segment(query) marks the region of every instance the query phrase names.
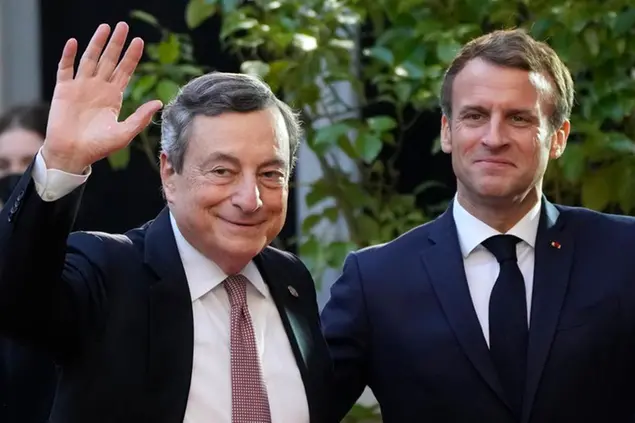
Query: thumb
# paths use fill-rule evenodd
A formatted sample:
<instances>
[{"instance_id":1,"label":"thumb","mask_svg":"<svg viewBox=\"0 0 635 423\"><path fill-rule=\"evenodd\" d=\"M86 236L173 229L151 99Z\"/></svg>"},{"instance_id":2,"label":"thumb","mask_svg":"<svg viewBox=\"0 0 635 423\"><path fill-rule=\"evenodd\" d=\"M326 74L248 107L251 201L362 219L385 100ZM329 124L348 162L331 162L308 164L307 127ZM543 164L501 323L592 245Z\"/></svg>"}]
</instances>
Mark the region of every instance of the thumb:
<instances>
[{"instance_id":1,"label":"thumb","mask_svg":"<svg viewBox=\"0 0 635 423\"><path fill-rule=\"evenodd\" d=\"M150 122L154 114L163 106L161 101L157 100L153 100L142 105L132 114L122 122L122 127L127 136L130 140L137 136Z\"/></svg>"}]
</instances>

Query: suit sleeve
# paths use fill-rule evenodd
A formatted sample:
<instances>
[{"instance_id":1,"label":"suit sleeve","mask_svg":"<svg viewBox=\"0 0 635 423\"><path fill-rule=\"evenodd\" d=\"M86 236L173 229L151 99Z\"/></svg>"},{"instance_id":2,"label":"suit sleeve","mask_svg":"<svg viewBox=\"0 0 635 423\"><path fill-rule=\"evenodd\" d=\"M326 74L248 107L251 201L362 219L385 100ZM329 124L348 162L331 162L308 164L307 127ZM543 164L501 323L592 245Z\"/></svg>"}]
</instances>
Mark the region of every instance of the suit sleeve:
<instances>
[{"instance_id":1,"label":"suit sleeve","mask_svg":"<svg viewBox=\"0 0 635 423\"><path fill-rule=\"evenodd\" d=\"M369 327L363 290L357 255L353 253L346 258L342 274L332 286L330 298L322 312L322 322L324 334L333 360L335 376L335 402L334 406L338 422L347 414L363 392L367 384L367 364L369 353Z\"/></svg>"},{"instance_id":2,"label":"suit sleeve","mask_svg":"<svg viewBox=\"0 0 635 423\"><path fill-rule=\"evenodd\" d=\"M104 297L99 267L85 250L87 234L66 245L80 203L83 186L79 187L56 201L45 201L37 194L31 174L32 165L24 175L7 203L0 213L0 333L22 343L44 349L60 361L77 351L83 335L90 331L95 319L101 312Z\"/></svg>"}]
</instances>

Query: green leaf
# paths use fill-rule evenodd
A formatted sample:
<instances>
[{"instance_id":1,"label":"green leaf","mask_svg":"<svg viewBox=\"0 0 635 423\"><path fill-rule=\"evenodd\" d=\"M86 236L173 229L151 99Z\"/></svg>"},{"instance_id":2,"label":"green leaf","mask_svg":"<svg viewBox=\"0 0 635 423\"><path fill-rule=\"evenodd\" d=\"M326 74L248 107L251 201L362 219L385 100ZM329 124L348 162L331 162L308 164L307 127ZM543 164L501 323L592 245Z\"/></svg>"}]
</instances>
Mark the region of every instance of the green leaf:
<instances>
[{"instance_id":1,"label":"green leaf","mask_svg":"<svg viewBox=\"0 0 635 423\"><path fill-rule=\"evenodd\" d=\"M144 11L138 10L133 10L130 14L131 18L137 19L155 27L159 28L161 26L160 25L157 19L152 15Z\"/></svg>"},{"instance_id":2,"label":"green leaf","mask_svg":"<svg viewBox=\"0 0 635 423\"><path fill-rule=\"evenodd\" d=\"M336 268L340 268L342 265L346 257L350 252L356 248L354 244L350 242L340 241L336 241L328 244L327 249L328 258L327 262L329 266Z\"/></svg>"},{"instance_id":3,"label":"green leaf","mask_svg":"<svg viewBox=\"0 0 635 423\"><path fill-rule=\"evenodd\" d=\"M357 138L355 147L358 153L365 163L370 163L374 161L382 150L383 144L382 140L378 135L371 133L363 133Z\"/></svg>"},{"instance_id":4,"label":"green leaf","mask_svg":"<svg viewBox=\"0 0 635 423\"><path fill-rule=\"evenodd\" d=\"M110 154L107 158L110 165L113 170L120 170L126 168L130 160L130 147L128 146L121 149Z\"/></svg>"},{"instance_id":5,"label":"green leaf","mask_svg":"<svg viewBox=\"0 0 635 423\"><path fill-rule=\"evenodd\" d=\"M617 36L621 36L626 34L634 28L635 24L635 7L631 7L621 12L617 17L613 26L613 31Z\"/></svg>"},{"instance_id":6,"label":"green leaf","mask_svg":"<svg viewBox=\"0 0 635 423\"><path fill-rule=\"evenodd\" d=\"M260 78L264 78L268 74L270 70L270 66L266 63L258 60L253 60L251 61L246 61L241 64L241 72L247 74L260 77Z\"/></svg>"},{"instance_id":7,"label":"green leaf","mask_svg":"<svg viewBox=\"0 0 635 423\"><path fill-rule=\"evenodd\" d=\"M367 123L371 130L379 132L389 131L397 127L397 122L392 117L388 116L378 116L372 117L367 119Z\"/></svg>"},{"instance_id":8,"label":"green leaf","mask_svg":"<svg viewBox=\"0 0 635 423\"><path fill-rule=\"evenodd\" d=\"M362 214L356 218L357 222L358 233L362 233L366 239L371 240L375 244L380 237L380 225L376 220L366 214Z\"/></svg>"},{"instance_id":9,"label":"green leaf","mask_svg":"<svg viewBox=\"0 0 635 423\"><path fill-rule=\"evenodd\" d=\"M248 30L253 28L258 25L258 21L251 18L247 18L241 14L237 13L228 15L224 18L220 36L221 40L227 39L231 35L238 31L243 30Z\"/></svg>"},{"instance_id":10,"label":"green leaf","mask_svg":"<svg viewBox=\"0 0 635 423\"><path fill-rule=\"evenodd\" d=\"M222 4L224 13L229 13L235 11L239 3L239 0L222 0Z\"/></svg>"},{"instance_id":11,"label":"green leaf","mask_svg":"<svg viewBox=\"0 0 635 423\"><path fill-rule=\"evenodd\" d=\"M322 212L323 217L327 219L331 222L334 223L339 219L340 211L338 207L326 207Z\"/></svg>"},{"instance_id":12,"label":"green leaf","mask_svg":"<svg viewBox=\"0 0 635 423\"><path fill-rule=\"evenodd\" d=\"M586 168L586 155L583 146L577 143L570 143L566 148L564 153L559 159L563 171L563 175L568 182L575 183L579 181Z\"/></svg>"},{"instance_id":13,"label":"green leaf","mask_svg":"<svg viewBox=\"0 0 635 423\"><path fill-rule=\"evenodd\" d=\"M461 48L461 45L452 39L447 39L439 42L437 46L437 56L442 63L449 64L453 60L455 56Z\"/></svg>"},{"instance_id":14,"label":"green leaf","mask_svg":"<svg viewBox=\"0 0 635 423\"><path fill-rule=\"evenodd\" d=\"M217 7L216 1L190 0L186 7L185 20L189 29L194 29L201 25L204 21L213 16L216 11Z\"/></svg>"},{"instance_id":15,"label":"green leaf","mask_svg":"<svg viewBox=\"0 0 635 423\"><path fill-rule=\"evenodd\" d=\"M598 56L600 49L600 44L597 31L592 27L587 27L587 29L583 32L583 36L587 46L590 52L593 56Z\"/></svg>"},{"instance_id":16,"label":"green leaf","mask_svg":"<svg viewBox=\"0 0 635 423\"><path fill-rule=\"evenodd\" d=\"M394 57L392 51L384 47L380 46L375 46L363 51L366 55L378 60L390 66L394 65Z\"/></svg>"},{"instance_id":17,"label":"green leaf","mask_svg":"<svg viewBox=\"0 0 635 423\"><path fill-rule=\"evenodd\" d=\"M542 39L546 33L550 28L552 24L551 19L543 17L537 20L531 27L531 34L537 39Z\"/></svg>"},{"instance_id":18,"label":"green leaf","mask_svg":"<svg viewBox=\"0 0 635 423\"><path fill-rule=\"evenodd\" d=\"M161 64L172 64L176 63L179 59L180 55L180 44L177 37L173 34L170 34L167 39L163 41L159 44L157 52L158 54L158 59Z\"/></svg>"},{"instance_id":19,"label":"green leaf","mask_svg":"<svg viewBox=\"0 0 635 423\"><path fill-rule=\"evenodd\" d=\"M621 133L614 132L607 134L609 142L608 146L613 150L620 153L627 153L631 155L635 154L635 143L629 138L625 134Z\"/></svg>"},{"instance_id":20,"label":"green leaf","mask_svg":"<svg viewBox=\"0 0 635 423\"><path fill-rule=\"evenodd\" d=\"M402 81L395 84L394 87L395 94L397 99L400 104L405 104L409 102L413 92L413 88L411 83L406 81Z\"/></svg>"},{"instance_id":21,"label":"green leaf","mask_svg":"<svg viewBox=\"0 0 635 423\"><path fill-rule=\"evenodd\" d=\"M176 96L180 89L179 85L175 81L164 79L159 82L157 86L156 91L158 98L164 103L162 104L167 104Z\"/></svg>"},{"instance_id":22,"label":"green leaf","mask_svg":"<svg viewBox=\"0 0 635 423\"><path fill-rule=\"evenodd\" d=\"M329 184L323 179L319 179L310 186L310 189L305 198L306 207L310 208L318 204L330 196Z\"/></svg>"},{"instance_id":23,"label":"green leaf","mask_svg":"<svg viewBox=\"0 0 635 423\"><path fill-rule=\"evenodd\" d=\"M313 140L312 145L316 147L326 145L331 145L336 143L340 137L346 136L354 129L348 124L343 122L339 122L332 125L325 126L317 129L315 138Z\"/></svg>"},{"instance_id":24,"label":"green leaf","mask_svg":"<svg viewBox=\"0 0 635 423\"><path fill-rule=\"evenodd\" d=\"M132 99L138 102L153 88L156 83L158 79L157 74L149 74L141 77L134 83L132 87L132 91L131 95Z\"/></svg>"},{"instance_id":25,"label":"green leaf","mask_svg":"<svg viewBox=\"0 0 635 423\"><path fill-rule=\"evenodd\" d=\"M433 144L431 148L431 154L435 155L442 151L441 146L441 137L442 136L438 135L433 142Z\"/></svg>"},{"instance_id":26,"label":"green leaf","mask_svg":"<svg viewBox=\"0 0 635 423\"><path fill-rule=\"evenodd\" d=\"M318 214L313 214L308 216L303 220L302 225L301 227L303 232L306 233L310 232L319 222L323 220L323 216L322 216Z\"/></svg>"},{"instance_id":27,"label":"green leaf","mask_svg":"<svg viewBox=\"0 0 635 423\"><path fill-rule=\"evenodd\" d=\"M617 188L618 201L623 213L631 214L635 206L635 176L633 170L633 163L630 161L623 161L619 163L619 170L618 180L621 181Z\"/></svg>"},{"instance_id":28,"label":"green leaf","mask_svg":"<svg viewBox=\"0 0 635 423\"><path fill-rule=\"evenodd\" d=\"M611 186L604 173L596 171L587 175L584 179L582 187L581 196L583 206L596 211L604 211L608 205L610 201Z\"/></svg>"},{"instance_id":29,"label":"green leaf","mask_svg":"<svg viewBox=\"0 0 635 423\"><path fill-rule=\"evenodd\" d=\"M314 259L320 255L321 251L321 247L318 241L315 237L310 237L309 239L300 245L299 252L300 256L313 258Z\"/></svg>"}]
</instances>

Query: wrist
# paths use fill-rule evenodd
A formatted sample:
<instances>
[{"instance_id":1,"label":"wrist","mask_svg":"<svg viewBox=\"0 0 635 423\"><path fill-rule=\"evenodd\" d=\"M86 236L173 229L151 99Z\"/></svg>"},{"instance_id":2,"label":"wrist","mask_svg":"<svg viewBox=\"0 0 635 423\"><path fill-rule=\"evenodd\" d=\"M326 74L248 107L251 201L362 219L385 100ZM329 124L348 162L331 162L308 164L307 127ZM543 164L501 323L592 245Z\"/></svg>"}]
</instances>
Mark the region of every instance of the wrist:
<instances>
[{"instance_id":1,"label":"wrist","mask_svg":"<svg viewBox=\"0 0 635 423\"><path fill-rule=\"evenodd\" d=\"M66 155L53 152L50 151L45 144L41 150L41 154L47 169L51 170L53 169L62 171L71 174L80 175L84 174L86 170L90 165L85 163L82 161L71 155Z\"/></svg>"}]
</instances>

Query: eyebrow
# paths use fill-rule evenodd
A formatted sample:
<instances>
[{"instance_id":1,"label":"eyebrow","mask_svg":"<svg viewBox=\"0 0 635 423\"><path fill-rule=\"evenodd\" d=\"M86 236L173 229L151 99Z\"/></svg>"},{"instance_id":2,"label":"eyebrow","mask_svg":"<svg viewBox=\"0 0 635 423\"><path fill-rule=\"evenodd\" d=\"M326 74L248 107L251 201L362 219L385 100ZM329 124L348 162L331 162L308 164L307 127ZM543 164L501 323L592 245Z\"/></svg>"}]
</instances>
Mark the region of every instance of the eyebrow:
<instances>
[{"instance_id":1,"label":"eyebrow","mask_svg":"<svg viewBox=\"0 0 635 423\"><path fill-rule=\"evenodd\" d=\"M491 112L483 106L473 105L467 105L460 109L459 114L462 115L469 112L477 112L485 114L489 114ZM512 109L506 110L506 115L528 114L529 115L534 116L537 114L531 109L515 108L517 109Z\"/></svg>"},{"instance_id":2,"label":"eyebrow","mask_svg":"<svg viewBox=\"0 0 635 423\"><path fill-rule=\"evenodd\" d=\"M235 156L230 154L219 152L215 152L206 159L203 163L203 167L206 167L210 165L215 162L228 162L238 167L241 165L240 160ZM263 163L259 164L259 168L274 166L284 167L287 165L286 161L280 158L275 158L267 161Z\"/></svg>"}]
</instances>

